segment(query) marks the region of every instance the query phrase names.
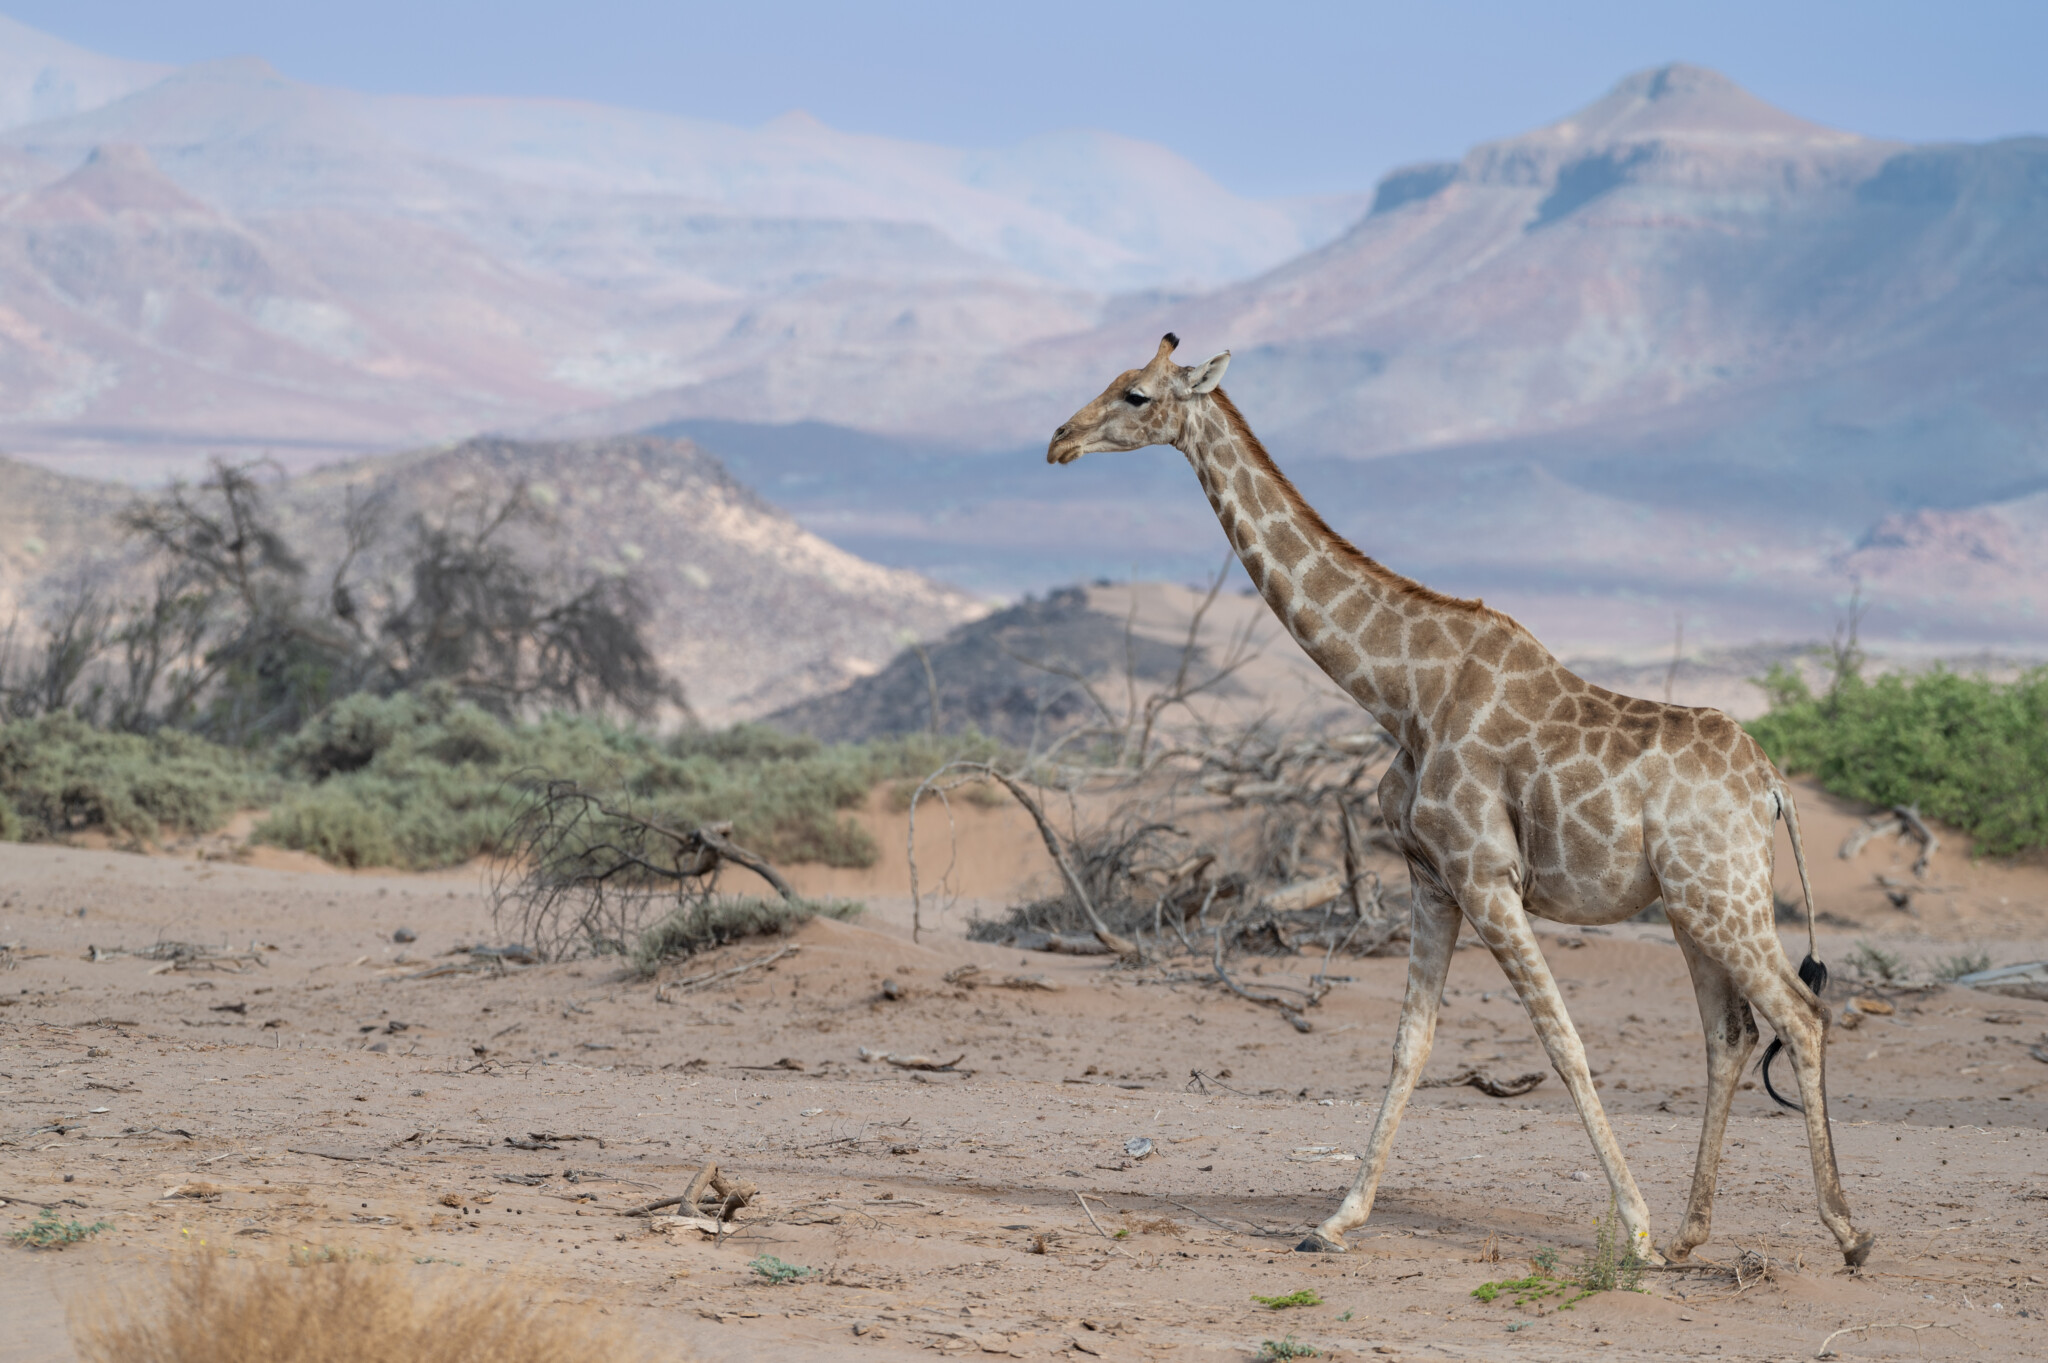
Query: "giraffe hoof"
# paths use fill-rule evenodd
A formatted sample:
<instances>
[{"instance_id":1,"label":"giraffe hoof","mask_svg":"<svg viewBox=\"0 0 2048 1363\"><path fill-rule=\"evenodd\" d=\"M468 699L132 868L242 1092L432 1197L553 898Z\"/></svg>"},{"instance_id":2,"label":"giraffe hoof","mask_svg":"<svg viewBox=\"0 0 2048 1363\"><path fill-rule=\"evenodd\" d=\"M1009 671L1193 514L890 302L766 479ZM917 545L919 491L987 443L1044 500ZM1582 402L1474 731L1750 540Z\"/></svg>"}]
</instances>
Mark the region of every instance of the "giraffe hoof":
<instances>
[{"instance_id":1,"label":"giraffe hoof","mask_svg":"<svg viewBox=\"0 0 2048 1363\"><path fill-rule=\"evenodd\" d=\"M1690 1257L1692 1247L1677 1241L1673 1241L1666 1247L1664 1254L1667 1261L1672 1264L1678 1264L1686 1262Z\"/></svg>"},{"instance_id":2,"label":"giraffe hoof","mask_svg":"<svg viewBox=\"0 0 2048 1363\"><path fill-rule=\"evenodd\" d=\"M1859 1234L1844 1250L1845 1263L1851 1267L1861 1267L1868 1258L1877 1238L1873 1232L1866 1231Z\"/></svg>"},{"instance_id":3,"label":"giraffe hoof","mask_svg":"<svg viewBox=\"0 0 2048 1363\"><path fill-rule=\"evenodd\" d=\"M1340 1241L1329 1238L1318 1231L1312 1232L1294 1247L1296 1252L1317 1253L1347 1253L1347 1247Z\"/></svg>"}]
</instances>

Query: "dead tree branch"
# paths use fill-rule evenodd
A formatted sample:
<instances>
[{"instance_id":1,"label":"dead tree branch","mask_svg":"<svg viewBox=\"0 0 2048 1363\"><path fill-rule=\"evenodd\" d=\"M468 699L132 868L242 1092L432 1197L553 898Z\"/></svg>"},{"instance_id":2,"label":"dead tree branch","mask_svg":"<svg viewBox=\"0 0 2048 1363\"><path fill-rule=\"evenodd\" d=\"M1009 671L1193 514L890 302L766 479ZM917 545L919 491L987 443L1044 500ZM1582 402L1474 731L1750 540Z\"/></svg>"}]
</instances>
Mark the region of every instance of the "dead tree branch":
<instances>
[{"instance_id":1,"label":"dead tree branch","mask_svg":"<svg viewBox=\"0 0 2048 1363\"><path fill-rule=\"evenodd\" d=\"M552 780L535 784L502 841L489 893L494 921L546 961L586 952L626 952L654 915L706 900L716 891L720 870L728 863L742 867L767 883L785 902L799 899L791 885L768 862L731 841L731 824L713 823L686 830L671 828L608 801L570 781Z\"/></svg>"}]
</instances>

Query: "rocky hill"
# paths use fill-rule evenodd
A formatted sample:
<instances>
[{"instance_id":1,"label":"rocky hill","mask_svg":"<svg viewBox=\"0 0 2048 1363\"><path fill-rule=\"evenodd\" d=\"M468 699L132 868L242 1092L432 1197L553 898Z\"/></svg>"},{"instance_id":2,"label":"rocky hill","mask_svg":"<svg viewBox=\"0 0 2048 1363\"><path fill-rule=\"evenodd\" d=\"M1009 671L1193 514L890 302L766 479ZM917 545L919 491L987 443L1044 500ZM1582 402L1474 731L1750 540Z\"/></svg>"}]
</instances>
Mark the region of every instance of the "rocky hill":
<instances>
[{"instance_id":1,"label":"rocky hill","mask_svg":"<svg viewBox=\"0 0 2048 1363\"><path fill-rule=\"evenodd\" d=\"M958 627L919 650L904 650L881 672L765 716L767 724L832 742L855 741L932 730L949 733L971 728L1022 749L1042 746L1073 728L1102 718L1086 687L1090 683L1110 706L1124 705L1126 675L1150 690L1173 679L1181 660L1180 648L1144 633L1128 632L1124 621L1094 606L1085 589L1065 587ZM1202 675L1208 652L1200 650L1194 675ZM1227 683L1216 693L1229 695L1234 688Z\"/></svg>"},{"instance_id":2,"label":"rocky hill","mask_svg":"<svg viewBox=\"0 0 2048 1363\"><path fill-rule=\"evenodd\" d=\"M476 514L522 484L545 514L541 523L519 530L529 559L569 575L632 571L650 591L654 649L703 719L716 724L747 718L832 689L881 669L908 641L935 636L986 611L982 604L909 571L878 567L817 538L730 476L718 460L686 442L625 437L608 441L541 443L480 439L447 448L345 464L281 482L270 490L283 527L320 582L342 550L344 516L351 501L376 504L384 529L365 571L395 571L415 514L446 521ZM137 564L114 519L136 494L126 489L0 460L0 599L12 601L25 630L82 580L114 599L140 591Z\"/></svg>"}]
</instances>

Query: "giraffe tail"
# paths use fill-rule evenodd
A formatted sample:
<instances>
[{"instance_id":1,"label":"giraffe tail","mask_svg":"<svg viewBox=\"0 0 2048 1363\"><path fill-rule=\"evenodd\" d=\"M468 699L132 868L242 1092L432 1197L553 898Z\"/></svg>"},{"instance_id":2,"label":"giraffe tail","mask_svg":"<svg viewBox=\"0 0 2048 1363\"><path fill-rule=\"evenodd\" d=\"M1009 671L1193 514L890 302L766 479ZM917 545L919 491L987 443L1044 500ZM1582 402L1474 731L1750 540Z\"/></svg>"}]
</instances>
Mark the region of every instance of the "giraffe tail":
<instances>
[{"instance_id":1,"label":"giraffe tail","mask_svg":"<svg viewBox=\"0 0 2048 1363\"><path fill-rule=\"evenodd\" d=\"M1801 839L1796 811L1789 791L1781 787L1772 791L1773 814L1785 820L1801 885L1810 948L1798 968L1799 980L1818 997L1825 990L1828 978L1827 966L1818 958L1815 942L1813 893ZM1783 1038L1774 1036L1765 1051L1759 1066L1766 1092L1778 1104L1794 1111L1803 1111L1801 1105L1779 1094L1772 1084L1771 1067L1773 1061L1783 1048Z\"/></svg>"}]
</instances>

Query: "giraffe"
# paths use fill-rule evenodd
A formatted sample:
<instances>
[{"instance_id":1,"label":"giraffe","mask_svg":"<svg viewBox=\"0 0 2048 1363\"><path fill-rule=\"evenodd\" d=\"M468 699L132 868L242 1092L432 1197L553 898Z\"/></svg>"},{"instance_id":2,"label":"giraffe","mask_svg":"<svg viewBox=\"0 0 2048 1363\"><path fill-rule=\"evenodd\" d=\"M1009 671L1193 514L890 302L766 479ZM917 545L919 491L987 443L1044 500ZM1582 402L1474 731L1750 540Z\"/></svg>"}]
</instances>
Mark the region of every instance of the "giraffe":
<instances>
[{"instance_id":1,"label":"giraffe","mask_svg":"<svg viewBox=\"0 0 2048 1363\"><path fill-rule=\"evenodd\" d=\"M1346 1234L1367 1222L1398 1124L1428 1055L1460 922L1468 922L1513 984L1583 1120L1635 1254L1658 1263L1645 1205L1592 1084L1583 1047L1534 934L1531 915L1578 926L1621 922L1660 896L1695 987L1706 1041L1708 1092L1686 1217L1663 1253L1680 1262L1707 1239L1726 1122L1741 1073L1760 1038L1752 1008L1769 1022L1795 1065L1822 1220L1852 1267L1864 1263L1876 1237L1853 1227L1833 1152L1823 1090L1826 1010L1814 990L1825 977L1812 952L1812 900L1794 806L1781 773L1739 725L1719 712L1618 696L1576 677L1506 614L1436 592L1375 562L1330 529L1282 474L1221 387L1230 352L1186 368L1170 359L1179 339L1169 332L1148 365L1123 373L1053 434L1048 462L1167 443L1185 454L1251 581L1305 652L1398 742L1379 789L1380 808L1409 865L1413 887L1410 958L1389 1083L1355 1185L1298 1250L1343 1252ZM1795 975L1776 932L1772 878L1773 824L1785 819L1808 904L1809 962Z\"/></svg>"}]
</instances>

